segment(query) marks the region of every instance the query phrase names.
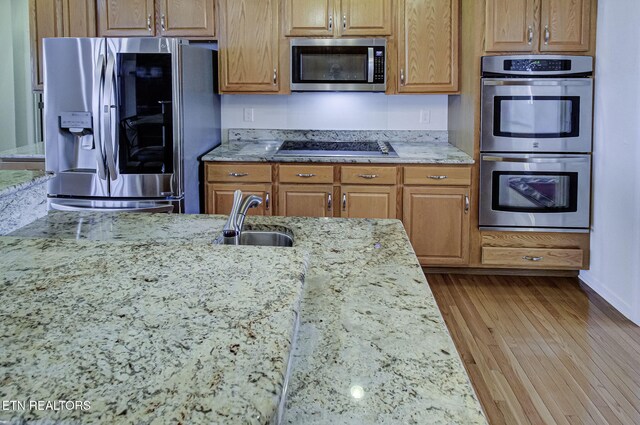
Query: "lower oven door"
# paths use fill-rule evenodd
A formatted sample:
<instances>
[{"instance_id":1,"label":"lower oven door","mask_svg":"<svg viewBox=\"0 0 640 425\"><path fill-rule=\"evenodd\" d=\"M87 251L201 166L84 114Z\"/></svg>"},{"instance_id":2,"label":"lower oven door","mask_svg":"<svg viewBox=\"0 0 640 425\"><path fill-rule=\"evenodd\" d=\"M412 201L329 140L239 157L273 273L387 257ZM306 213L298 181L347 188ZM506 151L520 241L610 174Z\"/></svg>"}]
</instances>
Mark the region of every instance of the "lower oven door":
<instances>
[{"instance_id":1,"label":"lower oven door","mask_svg":"<svg viewBox=\"0 0 640 425\"><path fill-rule=\"evenodd\" d=\"M479 220L480 228L486 230L522 230L580 232L587 232L590 224L590 185L591 159L590 155L526 154L481 154L480 209Z\"/></svg>"}]
</instances>

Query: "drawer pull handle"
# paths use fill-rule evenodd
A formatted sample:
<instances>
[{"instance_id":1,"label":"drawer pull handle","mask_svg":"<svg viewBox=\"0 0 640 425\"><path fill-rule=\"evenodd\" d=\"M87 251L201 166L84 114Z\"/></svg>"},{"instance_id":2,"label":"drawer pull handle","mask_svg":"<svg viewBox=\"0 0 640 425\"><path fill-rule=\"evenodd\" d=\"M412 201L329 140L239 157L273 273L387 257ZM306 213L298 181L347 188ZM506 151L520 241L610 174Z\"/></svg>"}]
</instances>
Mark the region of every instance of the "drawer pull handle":
<instances>
[{"instance_id":1,"label":"drawer pull handle","mask_svg":"<svg viewBox=\"0 0 640 425\"><path fill-rule=\"evenodd\" d=\"M148 32L150 32L152 31L151 22L151 15L150 13L147 17L146 24L147 22L147 28Z\"/></svg>"},{"instance_id":2,"label":"drawer pull handle","mask_svg":"<svg viewBox=\"0 0 640 425\"><path fill-rule=\"evenodd\" d=\"M268 211L270 207L270 196L269 192L266 192L265 199L265 209Z\"/></svg>"},{"instance_id":3,"label":"drawer pull handle","mask_svg":"<svg viewBox=\"0 0 640 425\"><path fill-rule=\"evenodd\" d=\"M464 209L464 213L467 214L469 213L470 206L470 202L468 194L467 196L466 194L464 198L465 202Z\"/></svg>"},{"instance_id":4,"label":"drawer pull handle","mask_svg":"<svg viewBox=\"0 0 640 425\"><path fill-rule=\"evenodd\" d=\"M248 173L242 173L234 172L230 172L228 175L232 177L245 177L249 175Z\"/></svg>"},{"instance_id":5,"label":"drawer pull handle","mask_svg":"<svg viewBox=\"0 0 640 425\"><path fill-rule=\"evenodd\" d=\"M542 261L544 257L539 257L527 256L523 256L522 259L524 260L536 262Z\"/></svg>"},{"instance_id":6,"label":"drawer pull handle","mask_svg":"<svg viewBox=\"0 0 640 425\"><path fill-rule=\"evenodd\" d=\"M311 178L316 176L316 174L310 173L298 173L297 176L303 178Z\"/></svg>"},{"instance_id":7,"label":"drawer pull handle","mask_svg":"<svg viewBox=\"0 0 640 425\"><path fill-rule=\"evenodd\" d=\"M342 203L342 210L345 211L346 211L347 203L347 199L346 194L343 194Z\"/></svg>"},{"instance_id":8,"label":"drawer pull handle","mask_svg":"<svg viewBox=\"0 0 640 425\"><path fill-rule=\"evenodd\" d=\"M332 209L332 195L330 194L328 194L328 200L327 205L328 211L331 211Z\"/></svg>"},{"instance_id":9,"label":"drawer pull handle","mask_svg":"<svg viewBox=\"0 0 640 425\"><path fill-rule=\"evenodd\" d=\"M445 175L431 175L427 177L430 179L439 180L447 179L449 177Z\"/></svg>"},{"instance_id":10,"label":"drawer pull handle","mask_svg":"<svg viewBox=\"0 0 640 425\"><path fill-rule=\"evenodd\" d=\"M379 175L373 174L360 174L357 176L366 179L374 179L379 177Z\"/></svg>"}]
</instances>

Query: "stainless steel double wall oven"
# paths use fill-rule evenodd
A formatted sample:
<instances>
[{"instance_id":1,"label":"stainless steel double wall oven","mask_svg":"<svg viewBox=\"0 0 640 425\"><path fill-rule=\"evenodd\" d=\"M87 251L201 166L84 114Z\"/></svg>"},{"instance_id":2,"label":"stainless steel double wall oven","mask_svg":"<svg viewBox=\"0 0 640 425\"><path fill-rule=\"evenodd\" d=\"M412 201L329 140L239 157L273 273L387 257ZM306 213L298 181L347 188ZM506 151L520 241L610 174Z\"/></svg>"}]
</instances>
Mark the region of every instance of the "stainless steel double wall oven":
<instances>
[{"instance_id":1,"label":"stainless steel double wall oven","mask_svg":"<svg viewBox=\"0 0 640 425\"><path fill-rule=\"evenodd\" d=\"M590 206L593 86L591 57L581 56L497 56L483 57L482 72L480 211L479 221L481 229L496 230L587 232L590 224Z\"/></svg>"},{"instance_id":2,"label":"stainless steel double wall oven","mask_svg":"<svg viewBox=\"0 0 640 425\"><path fill-rule=\"evenodd\" d=\"M189 45L187 41L165 38L56 38L44 40L44 99L46 168L53 176L48 185L49 207L55 209L66 210L200 212L198 157L220 143L220 119L219 96L215 94L215 51Z\"/></svg>"}]
</instances>

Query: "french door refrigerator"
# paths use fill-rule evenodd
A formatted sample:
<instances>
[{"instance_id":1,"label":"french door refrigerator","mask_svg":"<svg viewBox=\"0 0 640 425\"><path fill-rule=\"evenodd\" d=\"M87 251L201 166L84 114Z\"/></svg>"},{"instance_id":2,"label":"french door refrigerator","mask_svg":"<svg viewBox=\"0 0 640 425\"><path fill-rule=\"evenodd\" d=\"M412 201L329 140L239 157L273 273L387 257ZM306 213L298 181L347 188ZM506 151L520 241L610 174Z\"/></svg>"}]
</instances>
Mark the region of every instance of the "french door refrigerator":
<instances>
[{"instance_id":1,"label":"french door refrigerator","mask_svg":"<svg viewBox=\"0 0 640 425\"><path fill-rule=\"evenodd\" d=\"M200 213L201 209L199 181L202 173L198 158L220 144L220 100L216 92L217 52L209 48L191 45L185 40L164 38L51 38L44 40L44 105L45 167L52 177L48 184L48 200L50 209L69 210Z\"/></svg>"}]
</instances>

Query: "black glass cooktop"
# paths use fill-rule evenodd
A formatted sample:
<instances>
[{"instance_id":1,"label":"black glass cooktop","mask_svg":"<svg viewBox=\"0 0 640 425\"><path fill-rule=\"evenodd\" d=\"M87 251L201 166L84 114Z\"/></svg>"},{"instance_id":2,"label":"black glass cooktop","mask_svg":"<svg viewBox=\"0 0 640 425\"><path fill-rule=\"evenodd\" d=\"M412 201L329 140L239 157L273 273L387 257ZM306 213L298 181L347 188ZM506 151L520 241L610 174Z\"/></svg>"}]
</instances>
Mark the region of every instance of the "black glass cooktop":
<instances>
[{"instance_id":1,"label":"black glass cooktop","mask_svg":"<svg viewBox=\"0 0 640 425\"><path fill-rule=\"evenodd\" d=\"M307 141L285 140L275 155L278 156L352 156L375 157L382 156L397 157L398 155L390 144L386 142L362 141L349 142L339 141Z\"/></svg>"}]
</instances>

